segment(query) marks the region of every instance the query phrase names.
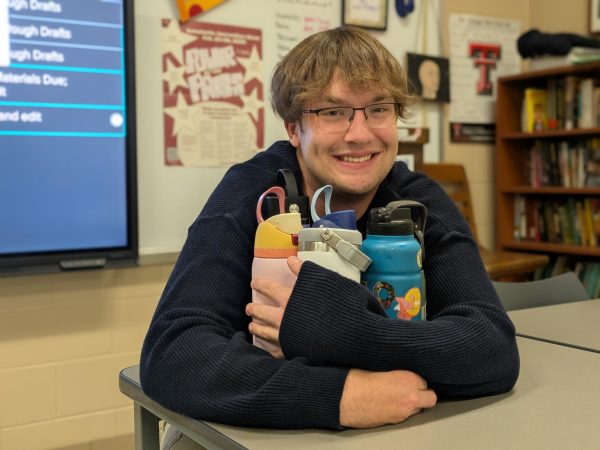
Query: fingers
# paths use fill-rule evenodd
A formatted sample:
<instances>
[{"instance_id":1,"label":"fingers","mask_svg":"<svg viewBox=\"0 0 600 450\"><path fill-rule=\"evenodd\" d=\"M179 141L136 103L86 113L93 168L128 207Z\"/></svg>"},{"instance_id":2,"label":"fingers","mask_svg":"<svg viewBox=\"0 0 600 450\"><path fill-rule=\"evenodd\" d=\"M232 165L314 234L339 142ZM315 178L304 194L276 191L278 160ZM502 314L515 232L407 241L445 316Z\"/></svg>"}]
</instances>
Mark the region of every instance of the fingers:
<instances>
[{"instance_id":1,"label":"fingers","mask_svg":"<svg viewBox=\"0 0 600 450\"><path fill-rule=\"evenodd\" d=\"M288 266L290 269L294 274L294 275L298 276L299 273L303 262L301 259L295 256L292 256L288 257L287 262Z\"/></svg>"},{"instance_id":2,"label":"fingers","mask_svg":"<svg viewBox=\"0 0 600 450\"><path fill-rule=\"evenodd\" d=\"M430 388L428 388L426 380L419 376L414 374L417 378L416 383L416 402L415 413L420 413L425 409L434 407L437 402L437 396L435 392Z\"/></svg>"},{"instance_id":3,"label":"fingers","mask_svg":"<svg viewBox=\"0 0 600 450\"><path fill-rule=\"evenodd\" d=\"M418 414L424 410L435 406L437 402L437 396L435 392L429 388L426 380L422 377L414 372L400 370L395 372L400 378L396 379L397 382L403 381L405 392L407 394L406 401L406 406L410 415Z\"/></svg>"},{"instance_id":4,"label":"fingers","mask_svg":"<svg viewBox=\"0 0 600 450\"><path fill-rule=\"evenodd\" d=\"M432 390L427 388L427 383L422 377L415 373L403 370L398 370L386 372L372 372L356 369L350 369L344 387L340 404L340 423L345 426L357 428L368 428L393 423L399 423L420 412L435 405L437 400L436 394Z\"/></svg>"},{"instance_id":5,"label":"fingers","mask_svg":"<svg viewBox=\"0 0 600 450\"><path fill-rule=\"evenodd\" d=\"M278 358L284 356L279 345L279 331L283 315L292 291L292 288L266 278L256 278L251 281L251 288L256 292L255 298L258 302L254 301L246 305L246 314L252 318L252 321L248 327L249 332L254 336L262 339L276 345L277 349L275 352L271 351L272 355ZM291 262L290 270L296 274L298 272L302 262L298 260Z\"/></svg>"},{"instance_id":6,"label":"fingers","mask_svg":"<svg viewBox=\"0 0 600 450\"><path fill-rule=\"evenodd\" d=\"M409 385L414 387L416 389L424 391L428 389L427 381L419 375L413 372L405 370L396 370L395 373L402 377L403 382Z\"/></svg>"},{"instance_id":7,"label":"fingers","mask_svg":"<svg viewBox=\"0 0 600 450\"><path fill-rule=\"evenodd\" d=\"M428 389L424 391L422 391L422 396L421 400L422 404L422 408L431 408L435 406L437 402L437 396L433 390L432 389Z\"/></svg>"},{"instance_id":8,"label":"fingers","mask_svg":"<svg viewBox=\"0 0 600 450\"><path fill-rule=\"evenodd\" d=\"M283 314L283 308L266 305L250 303L246 305L246 314L251 317L254 321L258 320L263 324L272 327L278 327L281 322Z\"/></svg>"},{"instance_id":9,"label":"fingers","mask_svg":"<svg viewBox=\"0 0 600 450\"><path fill-rule=\"evenodd\" d=\"M251 288L267 297L273 301L273 303L281 307L285 307L286 306L292 291L292 289L279 283L278 283L266 278L254 278L251 283Z\"/></svg>"},{"instance_id":10,"label":"fingers","mask_svg":"<svg viewBox=\"0 0 600 450\"><path fill-rule=\"evenodd\" d=\"M254 321L250 323L248 328L251 334L266 341L279 345L278 334L278 330L270 326L261 324Z\"/></svg>"},{"instance_id":11,"label":"fingers","mask_svg":"<svg viewBox=\"0 0 600 450\"><path fill-rule=\"evenodd\" d=\"M279 329L283 315L284 309L276 306L250 303L246 305L246 314L252 318L252 322L249 324L248 329L251 334L264 340L276 344L279 348ZM273 356L278 357L277 355L273 354Z\"/></svg>"}]
</instances>

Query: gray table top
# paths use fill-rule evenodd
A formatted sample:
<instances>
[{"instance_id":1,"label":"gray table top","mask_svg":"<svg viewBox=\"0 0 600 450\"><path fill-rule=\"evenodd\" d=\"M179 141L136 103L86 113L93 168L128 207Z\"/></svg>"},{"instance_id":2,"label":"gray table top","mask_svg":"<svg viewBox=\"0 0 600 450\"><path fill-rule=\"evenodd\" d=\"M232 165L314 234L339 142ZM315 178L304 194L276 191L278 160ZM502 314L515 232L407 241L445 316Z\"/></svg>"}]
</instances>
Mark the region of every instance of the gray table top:
<instances>
[{"instance_id":1,"label":"gray table top","mask_svg":"<svg viewBox=\"0 0 600 450\"><path fill-rule=\"evenodd\" d=\"M591 300L518 310L507 312L515 326L519 336L529 337L591 351L600 352L600 299Z\"/></svg>"},{"instance_id":2,"label":"gray table top","mask_svg":"<svg viewBox=\"0 0 600 450\"><path fill-rule=\"evenodd\" d=\"M401 424L366 430L348 430L339 432L313 429L303 430L280 430L244 428L193 420L173 413L166 419L184 421L176 424L200 439L207 439L215 445L225 448L287 449L316 448L372 449L405 448L412 450L427 449L453 449L478 448L492 450L543 448L547 450L571 448L597 448L600 438L600 428L597 423L600 394L600 354L523 338L518 338L521 360L521 374L514 390L506 394L476 399L440 401L436 407ZM154 412L161 407L141 393L137 366L122 372L120 385L123 392Z\"/></svg>"}]
</instances>

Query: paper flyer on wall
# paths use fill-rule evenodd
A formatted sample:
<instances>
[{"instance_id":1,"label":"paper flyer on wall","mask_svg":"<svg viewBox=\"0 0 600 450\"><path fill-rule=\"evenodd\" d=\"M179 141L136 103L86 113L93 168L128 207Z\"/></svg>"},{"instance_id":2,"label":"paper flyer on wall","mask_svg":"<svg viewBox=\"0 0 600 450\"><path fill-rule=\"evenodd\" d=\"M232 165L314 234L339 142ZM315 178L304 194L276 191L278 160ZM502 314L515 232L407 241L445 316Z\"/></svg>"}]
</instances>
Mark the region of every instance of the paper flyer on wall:
<instances>
[{"instance_id":1,"label":"paper flyer on wall","mask_svg":"<svg viewBox=\"0 0 600 450\"><path fill-rule=\"evenodd\" d=\"M277 60L281 59L297 44L306 37L318 32L330 29L340 24L339 5L332 0L271 0L273 15L274 13L275 46L277 53Z\"/></svg>"},{"instance_id":2,"label":"paper flyer on wall","mask_svg":"<svg viewBox=\"0 0 600 450\"><path fill-rule=\"evenodd\" d=\"M190 22L182 25L176 20L162 19L162 58L164 125L164 157L166 165L193 166L227 166L245 160L264 148L264 86L262 72L262 34L260 29L199 22Z\"/></svg>"},{"instance_id":3,"label":"paper flyer on wall","mask_svg":"<svg viewBox=\"0 0 600 450\"><path fill-rule=\"evenodd\" d=\"M450 121L457 123L495 123L496 81L499 77L520 72L520 57L517 51L516 42L521 32L521 21L463 14L451 14L449 19L450 41L450 70L452 101L450 105Z\"/></svg>"}]
</instances>

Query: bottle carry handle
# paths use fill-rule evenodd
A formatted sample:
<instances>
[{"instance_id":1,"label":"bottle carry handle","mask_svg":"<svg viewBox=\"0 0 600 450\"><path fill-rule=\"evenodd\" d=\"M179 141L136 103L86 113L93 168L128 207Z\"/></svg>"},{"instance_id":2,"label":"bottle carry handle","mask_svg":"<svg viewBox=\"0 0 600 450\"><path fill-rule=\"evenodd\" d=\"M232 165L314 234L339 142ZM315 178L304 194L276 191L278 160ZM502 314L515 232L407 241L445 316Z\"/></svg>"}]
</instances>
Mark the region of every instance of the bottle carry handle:
<instances>
[{"instance_id":1,"label":"bottle carry handle","mask_svg":"<svg viewBox=\"0 0 600 450\"><path fill-rule=\"evenodd\" d=\"M331 214L330 204L331 204L332 191L333 189L331 185L324 185L315 191L312 197L310 210L313 223L321 219L318 215L316 211L316 207L317 201L319 196L324 192L325 208L325 215Z\"/></svg>"},{"instance_id":2,"label":"bottle carry handle","mask_svg":"<svg viewBox=\"0 0 600 450\"><path fill-rule=\"evenodd\" d=\"M256 214L258 223L262 223L264 220L262 214L262 204L265 198L268 194L273 193L277 196L279 205L279 214L285 213L285 192L283 188L279 186L273 186L261 194L258 201L256 209Z\"/></svg>"},{"instance_id":3,"label":"bottle carry handle","mask_svg":"<svg viewBox=\"0 0 600 450\"><path fill-rule=\"evenodd\" d=\"M393 201L387 204L387 207L394 208L408 207L411 211L411 215L415 224L415 237L421 246L423 258L425 254L424 232L425 225L427 217L427 210L423 204L412 200L396 200L398 201Z\"/></svg>"},{"instance_id":4,"label":"bottle carry handle","mask_svg":"<svg viewBox=\"0 0 600 450\"><path fill-rule=\"evenodd\" d=\"M300 199L297 185L296 180L293 173L290 169L283 168L278 170L277 175L277 182L279 186L284 186L287 193L289 204L290 206L294 204L300 206Z\"/></svg>"},{"instance_id":5,"label":"bottle carry handle","mask_svg":"<svg viewBox=\"0 0 600 450\"><path fill-rule=\"evenodd\" d=\"M365 272L372 262L373 260L353 245L345 240L337 234L336 234L334 230L327 228L321 228L320 236L321 240L336 251L340 257L347 261L359 270Z\"/></svg>"}]
</instances>

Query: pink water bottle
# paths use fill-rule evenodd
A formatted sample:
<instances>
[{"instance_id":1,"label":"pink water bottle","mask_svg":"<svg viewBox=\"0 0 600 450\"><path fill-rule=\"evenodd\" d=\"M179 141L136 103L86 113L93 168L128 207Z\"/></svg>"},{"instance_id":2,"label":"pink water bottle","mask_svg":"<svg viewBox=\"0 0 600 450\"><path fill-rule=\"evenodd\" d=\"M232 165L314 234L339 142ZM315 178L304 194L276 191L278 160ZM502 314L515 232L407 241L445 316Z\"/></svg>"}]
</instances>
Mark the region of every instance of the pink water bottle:
<instances>
[{"instance_id":1,"label":"pink water bottle","mask_svg":"<svg viewBox=\"0 0 600 450\"><path fill-rule=\"evenodd\" d=\"M252 267L252 278L259 277L267 278L286 286L291 287L295 284L296 276L292 273L287 264L287 257L296 255L298 250L298 234L302 228L301 217L298 206L294 204L290 205L290 212L285 212L285 193L282 187L276 186L267 190L260 196L256 210L258 225L255 236L254 255ZM277 196L279 204L279 213L264 220L261 212L263 200L270 192ZM255 345L268 351L276 349L274 345L255 336L253 341ZM252 303L271 304L268 298L253 289L252 296Z\"/></svg>"}]
</instances>

